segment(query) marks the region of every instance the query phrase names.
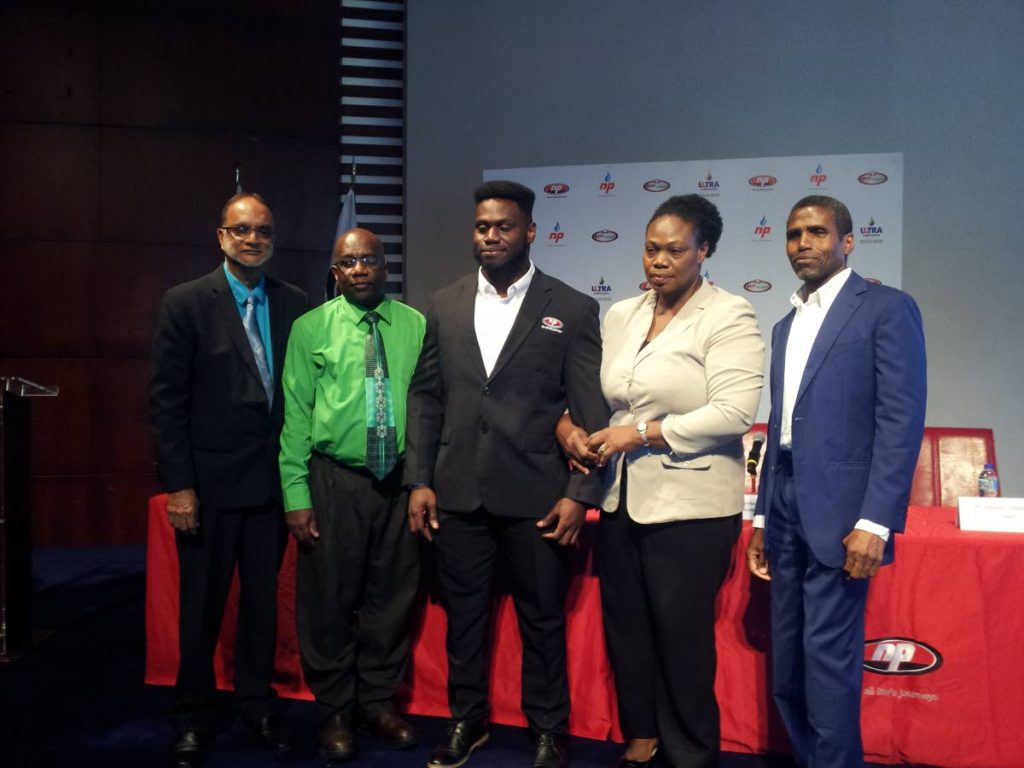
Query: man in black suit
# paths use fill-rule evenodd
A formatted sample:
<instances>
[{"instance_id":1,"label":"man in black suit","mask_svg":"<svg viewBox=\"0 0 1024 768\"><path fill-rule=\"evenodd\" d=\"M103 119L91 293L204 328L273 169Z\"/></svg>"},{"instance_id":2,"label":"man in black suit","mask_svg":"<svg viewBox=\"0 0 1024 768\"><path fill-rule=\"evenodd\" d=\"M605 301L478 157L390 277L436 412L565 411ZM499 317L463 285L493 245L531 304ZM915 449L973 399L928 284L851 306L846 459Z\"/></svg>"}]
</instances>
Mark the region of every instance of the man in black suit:
<instances>
[{"instance_id":1,"label":"man in black suit","mask_svg":"<svg viewBox=\"0 0 1024 768\"><path fill-rule=\"evenodd\" d=\"M548 768L565 765L565 733L569 711L565 640L565 545L573 544L584 521L585 507L601 501L599 475L570 472L555 439L555 424L567 408L589 433L607 424L607 409L599 384L601 349L597 302L535 269L528 256L537 228L532 221L533 191L515 182L495 181L477 186L474 249L480 269L431 297L423 349L410 387L405 480L412 489L409 502L410 527L436 544L440 589L448 617L449 697L452 719L427 765L433 768L451 768L462 764L488 735L488 637L494 572L499 559L507 566L523 644L522 707L536 740L535 767Z\"/></svg>"},{"instance_id":2,"label":"man in black suit","mask_svg":"<svg viewBox=\"0 0 1024 768\"><path fill-rule=\"evenodd\" d=\"M307 296L299 289L263 274L274 250L274 220L269 208L259 195L242 193L231 198L224 207L217 236L225 260L211 274L168 290L163 300L154 341L149 404L160 480L168 495L168 519L175 530L180 572L179 667L172 714L177 735L171 747L172 765L190 768L201 763L211 738L215 686L213 657L232 574L237 563L241 585L234 665L234 689L243 723L262 746L282 754L290 749L289 736L271 684L275 656L277 576L287 540L277 459L283 415L280 376L290 324L307 309Z\"/></svg>"}]
</instances>

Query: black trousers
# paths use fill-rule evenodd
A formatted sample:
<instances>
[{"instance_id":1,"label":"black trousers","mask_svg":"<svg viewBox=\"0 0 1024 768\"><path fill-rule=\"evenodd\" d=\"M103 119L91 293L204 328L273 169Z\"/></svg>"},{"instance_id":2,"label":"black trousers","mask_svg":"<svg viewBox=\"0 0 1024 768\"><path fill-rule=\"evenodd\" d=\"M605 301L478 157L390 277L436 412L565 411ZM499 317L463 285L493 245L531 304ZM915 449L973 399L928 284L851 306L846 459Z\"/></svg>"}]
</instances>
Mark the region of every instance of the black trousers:
<instances>
[{"instance_id":1,"label":"black trousers","mask_svg":"<svg viewBox=\"0 0 1024 768\"><path fill-rule=\"evenodd\" d=\"M277 619L277 579L287 540L287 531L282 510L276 503L242 509L214 509L199 505L199 527L195 535L175 533L180 575L179 642L180 661L172 714L177 731L210 731L214 720L213 700L215 691L213 657L236 563L241 584L234 657L234 688L239 711L246 719L258 719L278 711L276 694L271 685L274 666Z\"/></svg>"},{"instance_id":2,"label":"black trousers","mask_svg":"<svg viewBox=\"0 0 1024 768\"><path fill-rule=\"evenodd\" d=\"M365 470L347 467L315 453L310 461L310 489L320 537L311 547L300 547L297 569L296 617L301 660L306 682L316 697L316 720L322 722L337 712L351 718L357 709L368 717L393 708L394 695L405 679L409 656L408 617L418 586L419 554L417 537L409 531L406 519L407 494L401 487L401 464L380 482Z\"/></svg>"},{"instance_id":3,"label":"black trousers","mask_svg":"<svg viewBox=\"0 0 1024 768\"><path fill-rule=\"evenodd\" d=\"M439 512L440 528L434 534L440 590L448 621L447 635L449 703L453 719L473 719L489 717L488 688L490 645L495 578L499 566L514 601L523 648L522 669L522 708L533 732L564 732L568 722L569 706L566 660L564 603L566 594L565 547L542 538L535 519L499 517L480 509L471 513Z\"/></svg>"},{"instance_id":4,"label":"black trousers","mask_svg":"<svg viewBox=\"0 0 1024 768\"><path fill-rule=\"evenodd\" d=\"M719 750L719 712L714 693L716 662L715 633L715 598L730 568L733 548L741 527L741 516L642 525L630 520L623 502L615 513L602 512L596 548L607 646L614 671L621 724L626 738L659 738L659 752L676 768L693 768L717 765Z\"/></svg>"}]
</instances>

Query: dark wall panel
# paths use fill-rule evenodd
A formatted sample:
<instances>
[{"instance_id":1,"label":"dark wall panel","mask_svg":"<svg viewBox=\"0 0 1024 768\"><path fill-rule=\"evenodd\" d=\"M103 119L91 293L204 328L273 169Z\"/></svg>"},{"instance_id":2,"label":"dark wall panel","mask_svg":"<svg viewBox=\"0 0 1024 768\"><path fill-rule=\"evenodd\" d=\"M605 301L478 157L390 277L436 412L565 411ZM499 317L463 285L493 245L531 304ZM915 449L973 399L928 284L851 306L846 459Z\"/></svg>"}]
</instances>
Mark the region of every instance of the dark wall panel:
<instances>
[{"instance_id":1,"label":"dark wall panel","mask_svg":"<svg viewBox=\"0 0 1024 768\"><path fill-rule=\"evenodd\" d=\"M1 9L0 44L5 55L0 72L0 213L0 375L18 375L60 387L60 397L33 401L32 478L36 546L142 542L145 534L146 498L157 489L145 402L151 341L160 299L166 288L209 272L221 263L215 232L221 205L235 191L234 167L240 164L244 188L265 194L275 213L280 238L269 272L302 286L320 300L337 212L338 9L335 0L243 0L226 4L191 1L163 5L110 1L60 2Z\"/></svg>"}]
</instances>

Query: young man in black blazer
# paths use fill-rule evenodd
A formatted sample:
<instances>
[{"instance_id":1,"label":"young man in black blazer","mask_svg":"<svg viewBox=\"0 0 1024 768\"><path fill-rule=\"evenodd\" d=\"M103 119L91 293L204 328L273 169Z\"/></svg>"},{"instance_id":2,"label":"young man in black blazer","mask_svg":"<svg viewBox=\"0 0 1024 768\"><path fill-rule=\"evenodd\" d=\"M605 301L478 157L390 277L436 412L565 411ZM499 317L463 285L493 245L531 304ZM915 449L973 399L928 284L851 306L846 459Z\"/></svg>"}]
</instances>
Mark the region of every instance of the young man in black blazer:
<instances>
[{"instance_id":1,"label":"young man in black blazer","mask_svg":"<svg viewBox=\"0 0 1024 768\"><path fill-rule=\"evenodd\" d=\"M436 544L440 588L448 618L449 692L452 720L427 766L445 768L461 765L488 736L488 637L493 579L498 558L507 563L523 644L523 709L536 740L535 767L552 768L566 764L565 735L569 711L565 640L565 546L575 542L588 507L601 499L600 476L571 473L555 439L555 425L567 408L589 433L607 424L607 409L599 384L601 349L597 302L535 269L528 256L536 231L532 218L533 192L518 183L495 181L477 187L474 250L480 269L435 294L430 301L424 345L410 389L405 480L412 488L409 504L410 527Z\"/></svg>"}]
</instances>

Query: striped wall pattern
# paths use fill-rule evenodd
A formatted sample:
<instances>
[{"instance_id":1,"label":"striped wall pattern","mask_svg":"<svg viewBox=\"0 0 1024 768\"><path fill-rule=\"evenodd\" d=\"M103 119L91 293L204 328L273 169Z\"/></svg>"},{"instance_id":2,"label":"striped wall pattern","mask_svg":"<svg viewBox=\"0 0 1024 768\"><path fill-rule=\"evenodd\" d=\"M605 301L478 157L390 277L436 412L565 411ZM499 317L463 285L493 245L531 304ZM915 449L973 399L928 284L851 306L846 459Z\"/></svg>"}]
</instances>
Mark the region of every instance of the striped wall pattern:
<instances>
[{"instance_id":1,"label":"striped wall pattern","mask_svg":"<svg viewBox=\"0 0 1024 768\"><path fill-rule=\"evenodd\" d=\"M374 232L383 242L389 261L388 296L404 298L404 122L405 0L340 0L340 110L339 141L340 195L344 195L352 182L352 161L356 162L356 208L358 225Z\"/></svg>"}]
</instances>

